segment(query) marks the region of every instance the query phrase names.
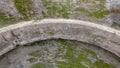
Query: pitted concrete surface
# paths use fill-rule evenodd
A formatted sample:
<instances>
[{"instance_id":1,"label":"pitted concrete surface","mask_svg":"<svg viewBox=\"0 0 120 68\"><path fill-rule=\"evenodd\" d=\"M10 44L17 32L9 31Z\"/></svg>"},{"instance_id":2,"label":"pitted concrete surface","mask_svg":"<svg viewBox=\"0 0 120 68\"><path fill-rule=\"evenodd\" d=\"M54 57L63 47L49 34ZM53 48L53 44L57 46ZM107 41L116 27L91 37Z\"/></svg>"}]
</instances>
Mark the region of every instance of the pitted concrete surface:
<instances>
[{"instance_id":1,"label":"pitted concrete surface","mask_svg":"<svg viewBox=\"0 0 120 68\"><path fill-rule=\"evenodd\" d=\"M106 50L111 52L120 57L120 31L119 31L115 29L100 25L89 22L77 20L73 20L59 19L44 19L46 20L36 21L32 21L24 22L17 24L13 25L3 28L0 29L0 47L0 55L2 55L9 51L13 49L17 46L19 45L23 45L37 41L42 40L51 39L55 38L54 39L62 38L63 39L74 40L84 42L91 44L95 44L94 45L102 48Z\"/></svg>"}]
</instances>

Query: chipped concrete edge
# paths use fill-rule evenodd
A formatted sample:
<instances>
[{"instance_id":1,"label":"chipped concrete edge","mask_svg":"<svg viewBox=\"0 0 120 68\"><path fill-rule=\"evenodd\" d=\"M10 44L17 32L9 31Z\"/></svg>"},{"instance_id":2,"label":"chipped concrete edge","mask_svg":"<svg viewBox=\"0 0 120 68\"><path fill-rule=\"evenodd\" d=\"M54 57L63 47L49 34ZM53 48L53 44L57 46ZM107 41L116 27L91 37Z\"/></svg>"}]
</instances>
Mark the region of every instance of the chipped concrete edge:
<instances>
[{"instance_id":1,"label":"chipped concrete edge","mask_svg":"<svg viewBox=\"0 0 120 68\"><path fill-rule=\"evenodd\" d=\"M15 48L19 45L25 45L29 43L31 43L37 41L51 39L57 39L62 38L60 39L74 40L83 42L95 45L104 49L111 52L117 56L120 57L120 31L106 26L95 24L91 22L82 21L78 20L62 19L43 19L45 20L37 21L38 22L32 21L22 22L17 24L11 25L7 27L1 28L0 31L0 56L1 56L6 53Z\"/></svg>"}]
</instances>

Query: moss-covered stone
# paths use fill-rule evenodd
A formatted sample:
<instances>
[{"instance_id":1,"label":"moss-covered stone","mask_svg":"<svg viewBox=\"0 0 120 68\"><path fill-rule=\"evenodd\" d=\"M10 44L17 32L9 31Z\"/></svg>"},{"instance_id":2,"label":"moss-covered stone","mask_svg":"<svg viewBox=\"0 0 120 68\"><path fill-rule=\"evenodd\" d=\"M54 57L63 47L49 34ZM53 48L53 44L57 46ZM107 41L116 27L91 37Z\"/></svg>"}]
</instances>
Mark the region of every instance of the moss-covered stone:
<instances>
[{"instance_id":1,"label":"moss-covered stone","mask_svg":"<svg viewBox=\"0 0 120 68\"><path fill-rule=\"evenodd\" d=\"M36 63L35 61L35 64L32 64L31 68L47 68L45 67L53 68L57 67L58 68L117 68L115 67L111 64L109 64L100 59L98 55L92 50L88 48L77 48L81 45L76 44L78 43L68 41L61 39L57 39L59 40L53 40L59 45L57 49L54 53L51 53L48 51L51 50L48 46L47 50L47 52L45 48L47 47L43 47L42 50L33 51L33 52L29 54L30 56L37 57L37 61L38 60L40 61ZM51 58L54 60L54 62L52 61L51 63L50 58L51 60L50 56L48 59L47 57L51 54L53 55L50 55L54 57ZM34 60L35 59L31 58L27 60L30 62L34 62ZM43 50L44 51L46 51L46 54L42 54ZM43 42L47 44L49 42L45 42L45 41ZM42 55L42 58L41 56Z\"/></svg>"},{"instance_id":2,"label":"moss-covered stone","mask_svg":"<svg viewBox=\"0 0 120 68\"><path fill-rule=\"evenodd\" d=\"M104 62L103 60L99 59L96 53L89 49L81 49L80 51L76 49L77 45L78 44L67 42L64 40L60 40L58 41L61 45L61 47L59 51L66 54L62 55L63 59L65 59L69 61L67 62L68 61L64 62L57 62L58 68L77 68L75 67L80 68L89 68L87 67L92 68L101 68L102 65L102 68L115 68L115 67Z\"/></svg>"},{"instance_id":3,"label":"moss-covered stone","mask_svg":"<svg viewBox=\"0 0 120 68\"><path fill-rule=\"evenodd\" d=\"M32 8L32 1L31 0L27 1L29 0L14 0L15 4L15 5L18 10L22 15L23 16L22 19L27 20L25 19L30 19L31 15L32 15L31 12L33 11Z\"/></svg>"},{"instance_id":4,"label":"moss-covered stone","mask_svg":"<svg viewBox=\"0 0 120 68\"><path fill-rule=\"evenodd\" d=\"M103 18L104 17L110 13L110 11L106 10L105 5L105 0L95 0L97 1L89 0L81 0L81 2L85 3L85 4L90 2L94 2L92 3L96 5L92 7L94 8L93 9L87 10L83 7L79 6L81 7L75 8L76 6L76 4L73 4L72 0L66 0L66 1L64 4L63 1L58 3L54 2L50 0L41 0L42 4L45 6L48 11L47 12L48 14L46 15L43 11L41 15L44 17L42 18L69 18L71 12L75 12L77 11L82 12L86 14L91 17L99 18ZM9 13L8 16L9 14L9 18L5 16L7 15L6 14L2 12L0 12L0 22L15 22L27 20L30 20L34 18L35 19L37 19L37 17L34 17L36 13L34 9L32 3L33 5L32 0L14 0L15 4L16 7L22 16L23 17L17 18L12 17ZM100 4L96 4L96 1L100 2L98 3Z\"/></svg>"},{"instance_id":5,"label":"moss-covered stone","mask_svg":"<svg viewBox=\"0 0 120 68\"><path fill-rule=\"evenodd\" d=\"M32 1L31 0L27 1L29 0L14 0L15 6L18 10L22 16L23 17L18 17L16 18L11 15L10 14L6 12L1 12L0 10L0 22L2 22L3 23L4 21L4 24L15 22L26 20L30 20L33 14L30 12L33 12L32 7L31 3L32 5ZM6 16L6 14L7 14L7 15Z\"/></svg>"},{"instance_id":6,"label":"moss-covered stone","mask_svg":"<svg viewBox=\"0 0 120 68\"><path fill-rule=\"evenodd\" d=\"M49 16L47 17L56 17L69 18L69 13L70 9L69 6L65 5L61 3L53 3L52 1L46 0L42 0L42 1L44 5L48 10L48 12Z\"/></svg>"},{"instance_id":7,"label":"moss-covered stone","mask_svg":"<svg viewBox=\"0 0 120 68\"><path fill-rule=\"evenodd\" d=\"M7 24L13 22L15 22L20 19L14 17L8 13L7 14L1 11L0 12L0 23L3 24Z\"/></svg>"},{"instance_id":8,"label":"moss-covered stone","mask_svg":"<svg viewBox=\"0 0 120 68\"><path fill-rule=\"evenodd\" d=\"M98 18L102 18L111 13L110 12L110 11L107 10L105 6L105 0L95 0L98 2L96 2L92 0L83 0L82 2L87 4L88 3L92 3L92 6L94 3L94 6L91 7L93 8L88 10L83 7L79 7L74 10L77 11L78 11L86 13L89 17L90 16ZM95 3L99 2L99 4L97 4Z\"/></svg>"}]
</instances>

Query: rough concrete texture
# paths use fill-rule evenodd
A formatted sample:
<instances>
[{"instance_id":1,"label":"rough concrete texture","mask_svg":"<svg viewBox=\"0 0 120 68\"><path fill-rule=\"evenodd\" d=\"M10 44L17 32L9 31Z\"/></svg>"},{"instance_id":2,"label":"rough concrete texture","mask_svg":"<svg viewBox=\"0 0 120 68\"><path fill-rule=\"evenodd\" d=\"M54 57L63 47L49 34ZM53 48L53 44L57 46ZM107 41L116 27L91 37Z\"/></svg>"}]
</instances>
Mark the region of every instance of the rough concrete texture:
<instances>
[{"instance_id":1,"label":"rough concrete texture","mask_svg":"<svg viewBox=\"0 0 120 68\"><path fill-rule=\"evenodd\" d=\"M119 11L120 7L120 0L106 0L106 7L110 10L117 10L118 9Z\"/></svg>"},{"instance_id":2,"label":"rough concrete texture","mask_svg":"<svg viewBox=\"0 0 120 68\"><path fill-rule=\"evenodd\" d=\"M106 6L111 13L109 16L110 17L110 21L108 21L114 23L114 22L118 24L120 24L120 0L106 0Z\"/></svg>"},{"instance_id":3,"label":"rough concrete texture","mask_svg":"<svg viewBox=\"0 0 120 68\"><path fill-rule=\"evenodd\" d=\"M19 45L23 45L37 41L41 40L52 39L56 39L60 38L65 39L74 40L83 42L95 45L96 46L98 46L113 53L119 57L120 57L120 31L116 30L115 29L100 25L89 22L76 20L57 19L44 19L46 20L37 21L33 21L23 22L13 25L6 27L0 29L0 55L2 55L7 52L13 49L17 46Z\"/></svg>"},{"instance_id":4,"label":"rough concrete texture","mask_svg":"<svg viewBox=\"0 0 120 68\"><path fill-rule=\"evenodd\" d=\"M10 18L9 15L12 15L14 17L20 17L21 16L19 12L16 8L14 2L14 0L0 0L0 11L6 14L6 17Z\"/></svg>"},{"instance_id":5,"label":"rough concrete texture","mask_svg":"<svg viewBox=\"0 0 120 68\"><path fill-rule=\"evenodd\" d=\"M43 14L42 13L46 14L47 15L48 15L46 7L43 5L41 0L32 0L33 4L33 9L35 12L35 17L38 18L43 18Z\"/></svg>"}]
</instances>

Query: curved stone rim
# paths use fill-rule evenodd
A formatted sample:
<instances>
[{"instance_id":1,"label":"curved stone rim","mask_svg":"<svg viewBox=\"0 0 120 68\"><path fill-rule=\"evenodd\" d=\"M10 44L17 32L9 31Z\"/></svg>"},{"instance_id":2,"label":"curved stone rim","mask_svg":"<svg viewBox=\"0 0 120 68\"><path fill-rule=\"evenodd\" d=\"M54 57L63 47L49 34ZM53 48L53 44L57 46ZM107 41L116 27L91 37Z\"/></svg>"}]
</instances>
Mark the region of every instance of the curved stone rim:
<instances>
[{"instance_id":1,"label":"curved stone rim","mask_svg":"<svg viewBox=\"0 0 120 68\"><path fill-rule=\"evenodd\" d=\"M0 29L0 56L15 48L19 45L23 45L37 41L51 39L57 39L62 38L60 39L74 40L83 42L95 45L100 47L115 54L116 56L120 57L120 31L106 26L100 25L90 22L82 21L78 20L60 19L43 19L45 20L33 21L23 22L5 27Z\"/></svg>"}]
</instances>

